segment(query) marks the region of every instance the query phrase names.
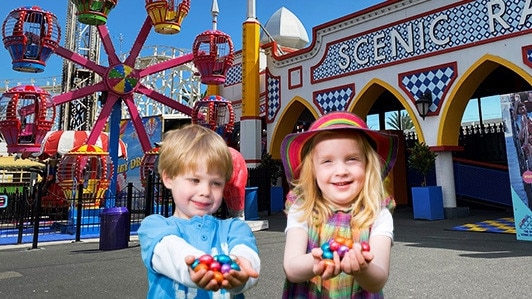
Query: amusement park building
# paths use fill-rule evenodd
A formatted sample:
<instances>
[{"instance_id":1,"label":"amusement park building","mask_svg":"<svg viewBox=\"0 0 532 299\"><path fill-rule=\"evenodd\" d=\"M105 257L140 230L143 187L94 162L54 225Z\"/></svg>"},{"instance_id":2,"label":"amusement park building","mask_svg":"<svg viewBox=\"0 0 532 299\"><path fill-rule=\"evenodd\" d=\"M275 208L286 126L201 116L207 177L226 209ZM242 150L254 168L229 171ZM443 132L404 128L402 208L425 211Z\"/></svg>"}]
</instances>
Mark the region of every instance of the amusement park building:
<instances>
[{"instance_id":1,"label":"amusement park building","mask_svg":"<svg viewBox=\"0 0 532 299\"><path fill-rule=\"evenodd\" d=\"M270 21L269 36L263 34L260 45L253 46L246 42L254 40L248 36L260 30L246 32L246 26L260 26L249 18L244 24L243 50L237 53L224 85L217 88L219 94L233 101L237 118L245 126L244 120L263 116L267 129L267 150L275 158L280 159L280 145L283 138L293 131L299 121L310 122L325 113L335 110L347 110L364 117L373 114L380 114L381 129L384 125L384 112L406 110L414 124L418 139L437 151L436 168L437 185L442 186L444 207L451 212L456 208L455 180L453 170L453 152L461 149L458 142L462 116L470 99L529 90L532 83L530 72L532 67L532 10L530 1L512 0L390 0L312 28L311 41L305 48L295 46L305 39L306 31L283 40L283 32L298 33L282 27L298 24L292 15L284 10L275 14ZM246 85L254 85L252 69L246 65L255 52L260 53L254 61L259 67L260 104L246 93ZM421 117L415 104L422 94L431 94L432 101L426 117ZM250 106L260 112L257 116L244 111ZM254 145L241 144L241 150L246 158L246 147Z\"/></svg>"}]
</instances>

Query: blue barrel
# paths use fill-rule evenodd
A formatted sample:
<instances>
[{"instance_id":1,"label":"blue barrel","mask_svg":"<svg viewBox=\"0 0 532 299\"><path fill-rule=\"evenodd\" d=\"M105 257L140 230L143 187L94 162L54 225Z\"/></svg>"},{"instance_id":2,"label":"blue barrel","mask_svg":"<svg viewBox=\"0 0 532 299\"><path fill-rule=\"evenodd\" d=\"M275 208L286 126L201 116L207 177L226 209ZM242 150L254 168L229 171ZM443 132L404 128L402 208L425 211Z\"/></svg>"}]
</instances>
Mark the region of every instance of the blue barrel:
<instances>
[{"instance_id":1,"label":"blue barrel","mask_svg":"<svg viewBox=\"0 0 532 299\"><path fill-rule=\"evenodd\" d=\"M273 213L277 213L283 211L284 207L284 192L282 187L278 186L273 186L272 188L271 186L270 197L270 212Z\"/></svg>"},{"instance_id":2,"label":"blue barrel","mask_svg":"<svg viewBox=\"0 0 532 299\"><path fill-rule=\"evenodd\" d=\"M244 216L245 220L255 220L259 219L258 210L258 187L246 187L245 190L245 201Z\"/></svg>"},{"instance_id":3,"label":"blue barrel","mask_svg":"<svg viewBox=\"0 0 532 299\"><path fill-rule=\"evenodd\" d=\"M100 214L101 219L100 232L100 237L99 250L110 250L127 248L129 240L129 213L126 207L115 207L113 208L104 208Z\"/></svg>"}]
</instances>

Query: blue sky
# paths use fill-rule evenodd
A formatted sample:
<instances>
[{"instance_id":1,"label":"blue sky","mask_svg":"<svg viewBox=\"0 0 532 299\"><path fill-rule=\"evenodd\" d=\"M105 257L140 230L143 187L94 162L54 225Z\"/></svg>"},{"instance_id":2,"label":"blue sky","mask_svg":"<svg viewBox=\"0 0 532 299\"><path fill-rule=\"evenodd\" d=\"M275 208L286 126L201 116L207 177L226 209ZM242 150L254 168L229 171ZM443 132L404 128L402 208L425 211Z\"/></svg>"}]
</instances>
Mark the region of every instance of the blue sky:
<instances>
[{"instance_id":1,"label":"blue sky","mask_svg":"<svg viewBox=\"0 0 532 299\"><path fill-rule=\"evenodd\" d=\"M264 25L273 13L284 6L294 13L302 22L311 38L313 27L346 15L380 3L385 0L334 0L334 6L328 1L306 0L256 0L256 14L259 21ZM146 1L140 0L120 0L114 10L110 13L107 26L115 48L118 53L127 53L136 39L139 30L147 15L144 6ZM196 35L212 28L212 19L211 10L212 0L191 0L191 9L183 23L181 33L174 35L164 35L156 33L152 30L144 46L162 45L191 50ZM247 0L218 0L219 12L217 29L230 35L236 50L241 49L242 23L246 20ZM16 72L11 69L11 60L7 50L2 45L0 51L0 85L6 80L37 78L43 78L61 75L62 58L54 54L48 61L44 73L35 74ZM36 5L57 15L62 31L66 25L66 12L68 0L26 0L4 1L0 7L0 15L2 21L6 18L10 11L19 7ZM500 117L500 106L498 98L482 102L484 119ZM464 121L473 121L479 118L475 100L471 102L464 115ZM65 44L63 35L60 44Z\"/></svg>"},{"instance_id":2,"label":"blue sky","mask_svg":"<svg viewBox=\"0 0 532 299\"><path fill-rule=\"evenodd\" d=\"M385 1L381 0L334 0L335 6L326 1L306 0L256 0L256 14L259 21L265 25L272 14L280 8L284 6L294 13L301 21L307 30L310 39L312 27ZM147 16L144 0L120 0L114 10L110 13L107 26L117 52L128 52L136 38L141 27ZM191 0L191 10L183 22L182 31L175 35L164 35L156 33L152 30L144 46L162 45L191 50L196 35L212 28L212 16L211 12L212 0ZM218 18L218 29L230 35L236 50L241 49L242 25L246 18L247 8L247 0L218 0L219 13ZM56 15L63 31L66 25L66 13L68 0L23 0L9 1L3 0L0 9L0 16L2 21L6 18L10 11L19 7L36 5ZM30 74L13 71L9 54L2 45L0 49L0 80L33 77L49 77L61 74L61 58L54 54L48 61L46 69L43 73L35 74ZM59 44L64 45L64 35ZM120 36L123 40L120 44Z\"/></svg>"}]
</instances>

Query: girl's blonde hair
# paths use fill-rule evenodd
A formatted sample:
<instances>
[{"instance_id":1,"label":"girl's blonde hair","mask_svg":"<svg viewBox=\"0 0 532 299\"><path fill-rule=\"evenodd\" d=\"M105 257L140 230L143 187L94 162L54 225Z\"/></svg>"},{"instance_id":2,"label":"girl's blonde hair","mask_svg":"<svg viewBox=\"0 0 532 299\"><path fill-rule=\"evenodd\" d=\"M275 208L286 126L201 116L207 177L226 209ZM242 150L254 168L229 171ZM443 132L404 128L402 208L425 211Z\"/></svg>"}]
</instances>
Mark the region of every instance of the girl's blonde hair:
<instances>
[{"instance_id":1,"label":"girl's blonde hair","mask_svg":"<svg viewBox=\"0 0 532 299\"><path fill-rule=\"evenodd\" d=\"M352 138L360 144L366 159L366 172L365 181L362 190L353 200L350 212L352 216L351 227L362 230L371 226L380 212L385 193L381 176L381 170L382 164L380 156L376 152L368 139L362 133L350 131L334 132L329 132L325 131L314 136L305 146L302 153L303 157L299 179L293 182L294 192L297 197L296 201L303 212L300 221L309 220L309 225L314 225L318 226L324 224L328 218L332 215L333 211L324 201L322 194L317 184L312 157L314 152L315 145L320 141L325 139L338 137L338 134Z\"/></svg>"},{"instance_id":2,"label":"girl's blonde hair","mask_svg":"<svg viewBox=\"0 0 532 299\"><path fill-rule=\"evenodd\" d=\"M206 165L208 173L212 173L219 174L224 177L226 182L230 180L233 170L232 158L231 153L226 143L221 136L209 129L195 124L191 124L179 129L170 131L165 134L162 145L159 152L158 165L158 171L161 176L165 175L171 178L197 169L201 165Z\"/></svg>"}]
</instances>

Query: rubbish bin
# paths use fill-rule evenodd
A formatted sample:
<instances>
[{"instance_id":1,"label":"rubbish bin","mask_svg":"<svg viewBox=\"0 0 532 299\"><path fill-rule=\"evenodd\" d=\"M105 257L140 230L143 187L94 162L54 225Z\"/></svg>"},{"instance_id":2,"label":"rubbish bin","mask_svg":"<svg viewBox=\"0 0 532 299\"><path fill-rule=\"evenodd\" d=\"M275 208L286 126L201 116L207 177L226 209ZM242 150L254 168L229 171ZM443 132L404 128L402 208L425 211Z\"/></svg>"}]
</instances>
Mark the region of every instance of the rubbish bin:
<instances>
[{"instance_id":1,"label":"rubbish bin","mask_svg":"<svg viewBox=\"0 0 532 299\"><path fill-rule=\"evenodd\" d=\"M245 220L255 220L259 219L258 212L258 187L246 187L245 190L245 205L244 216Z\"/></svg>"},{"instance_id":2,"label":"rubbish bin","mask_svg":"<svg viewBox=\"0 0 532 299\"><path fill-rule=\"evenodd\" d=\"M122 249L128 247L129 221L129 213L126 207L116 207L103 209L101 213L100 237L99 250L105 250Z\"/></svg>"}]
</instances>

